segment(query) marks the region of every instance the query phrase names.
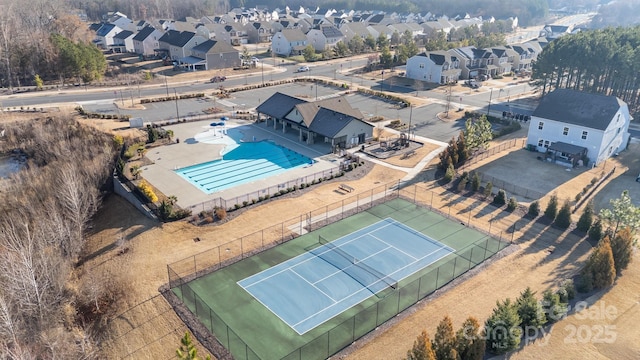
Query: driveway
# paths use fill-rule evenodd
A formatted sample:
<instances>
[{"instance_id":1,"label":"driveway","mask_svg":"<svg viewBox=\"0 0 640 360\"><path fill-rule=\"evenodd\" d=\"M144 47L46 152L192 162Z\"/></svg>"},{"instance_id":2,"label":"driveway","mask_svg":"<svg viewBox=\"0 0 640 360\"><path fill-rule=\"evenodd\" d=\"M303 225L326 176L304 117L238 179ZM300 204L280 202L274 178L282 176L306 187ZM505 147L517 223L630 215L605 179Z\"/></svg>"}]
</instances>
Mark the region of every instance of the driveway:
<instances>
[{"instance_id":1,"label":"driveway","mask_svg":"<svg viewBox=\"0 0 640 360\"><path fill-rule=\"evenodd\" d=\"M635 181L636 177L640 174L640 139L631 138L631 143L626 151L622 152L614 160L629 168L622 174L614 179L598 192L594 199L594 205L596 212L603 208L610 207L610 200L618 198L624 190L628 190L632 201L636 206L640 206L640 183ZM612 165L608 165L607 168L610 169ZM613 163L609 159L608 164Z\"/></svg>"}]
</instances>

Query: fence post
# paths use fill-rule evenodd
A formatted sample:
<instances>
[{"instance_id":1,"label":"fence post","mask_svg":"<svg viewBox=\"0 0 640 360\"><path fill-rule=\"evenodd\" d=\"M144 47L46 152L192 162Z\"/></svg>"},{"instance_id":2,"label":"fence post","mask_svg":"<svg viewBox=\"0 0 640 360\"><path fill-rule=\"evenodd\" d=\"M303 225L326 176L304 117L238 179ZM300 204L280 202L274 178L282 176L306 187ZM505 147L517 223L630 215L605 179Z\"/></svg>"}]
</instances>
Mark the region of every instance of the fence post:
<instances>
[{"instance_id":1,"label":"fence post","mask_svg":"<svg viewBox=\"0 0 640 360\"><path fill-rule=\"evenodd\" d=\"M471 248L471 251L469 259L469 265L468 270L470 270L472 262L473 262L473 251L475 246L474 244L474 247Z\"/></svg>"},{"instance_id":2,"label":"fence post","mask_svg":"<svg viewBox=\"0 0 640 360\"><path fill-rule=\"evenodd\" d=\"M439 276L440 265L437 269L436 280L436 285L434 290L435 292L438 288L438 284Z\"/></svg>"}]
</instances>

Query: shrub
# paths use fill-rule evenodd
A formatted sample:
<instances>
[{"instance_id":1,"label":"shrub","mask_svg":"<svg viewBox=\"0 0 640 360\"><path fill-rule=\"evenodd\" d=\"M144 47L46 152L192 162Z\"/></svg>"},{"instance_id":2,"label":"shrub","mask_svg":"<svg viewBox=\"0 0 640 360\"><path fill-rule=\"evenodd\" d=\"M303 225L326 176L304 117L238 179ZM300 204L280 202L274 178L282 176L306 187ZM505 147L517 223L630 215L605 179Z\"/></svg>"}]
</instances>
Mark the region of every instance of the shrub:
<instances>
[{"instance_id":1,"label":"shrub","mask_svg":"<svg viewBox=\"0 0 640 360\"><path fill-rule=\"evenodd\" d=\"M509 211L513 211L517 208L518 204L518 203L515 197L511 197L507 205L507 210Z\"/></svg>"},{"instance_id":2,"label":"shrub","mask_svg":"<svg viewBox=\"0 0 640 360\"><path fill-rule=\"evenodd\" d=\"M567 307L560 302L560 297L557 293L553 293L551 290L547 290L543 293L542 306L547 317L548 322L552 323L562 319L566 315L567 311Z\"/></svg>"},{"instance_id":3,"label":"shrub","mask_svg":"<svg viewBox=\"0 0 640 360\"><path fill-rule=\"evenodd\" d=\"M593 220L593 211L594 213L593 202L589 201L579 219L577 225L577 229L585 233L588 232L592 224Z\"/></svg>"},{"instance_id":4,"label":"shrub","mask_svg":"<svg viewBox=\"0 0 640 360\"><path fill-rule=\"evenodd\" d=\"M601 238L602 240L603 232L603 228L601 220L598 217L596 220L589 229L588 234L589 239L594 243L600 241Z\"/></svg>"},{"instance_id":5,"label":"shrub","mask_svg":"<svg viewBox=\"0 0 640 360\"><path fill-rule=\"evenodd\" d=\"M444 177L444 181L447 183L451 182L453 179L455 175L455 171L453 165L451 164L450 163L446 170Z\"/></svg>"},{"instance_id":6,"label":"shrub","mask_svg":"<svg viewBox=\"0 0 640 360\"><path fill-rule=\"evenodd\" d=\"M576 289L573 280L569 279L567 279L562 282L560 286L566 292L567 296L567 298L569 301L575 298L576 293Z\"/></svg>"},{"instance_id":7,"label":"shrub","mask_svg":"<svg viewBox=\"0 0 640 360\"><path fill-rule=\"evenodd\" d=\"M457 190L461 192L465 190L469 180L468 177L464 176L458 182Z\"/></svg>"},{"instance_id":8,"label":"shrub","mask_svg":"<svg viewBox=\"0 0 640 360\"><path fill-rule=\"evenodd\" d=\"M471 189L473 192L477 192L480 188L481 183L480 178L477 172L474 172L471 182Z\"/></svg>"},{"instance_id":9,"label":"shrub","mask_svg":"<svg viewBox=\"0 0 640 360\"><path fill-rule=\"evenodd\" d=\"M532 217L536 217L539 215L540 207L538 201L533 201L529 206L528 211L528 215Z\"/></svg>"},{"instance_id":10,"label":"shrub","mask_svg":"<svg viewBox=\"0 0 640 360\"><path fill-rule=\"evenodd\" d=\"M158 201L158 198L151 187L146 181L143 180L139 183L138 188L145 196L150 202L154 203Z\"/></svg>"},{"instance_id":11,"label":"shrub","mask_svg":"<svg viewBox=\"0 0 640 360\"><path fill-rule=\"evenodd\" d=\"M494 204L498 206L501 206L505 204L506 202L506 192L502 189L501 188L495 196L494 195L493 204Z\"/></svg>"},{"instance_id":12,"label":"shrub","mask_svg":"<svg viewBox=\"0 0 640 360\"><path fill-rule=\"evenodd\" d=\"M239 204L235 204L234 206L235 210L237 210L241 208L241 205Z\"/></svg>"},{"instance_id":13,"label":"shrub","mask_svg":"<svg viewBox=\"0 0 640 360\"><path fill-rule=\"evenodd\" d=\"M248 206L249 202L247 201L243 201L243 206L246 206L244 207Z\"/></svg>"},{"instance_id":14,"label":"shrub","mask_svg":"<svg viewBox=\"0 0 640 360\"><path fill-rule=\"evenodd\" d=\"M483 194L486 197L490 196L492 194L492 190L493 186L492 182L488 182L485 186Z\"/></svg>"}]
</instances>

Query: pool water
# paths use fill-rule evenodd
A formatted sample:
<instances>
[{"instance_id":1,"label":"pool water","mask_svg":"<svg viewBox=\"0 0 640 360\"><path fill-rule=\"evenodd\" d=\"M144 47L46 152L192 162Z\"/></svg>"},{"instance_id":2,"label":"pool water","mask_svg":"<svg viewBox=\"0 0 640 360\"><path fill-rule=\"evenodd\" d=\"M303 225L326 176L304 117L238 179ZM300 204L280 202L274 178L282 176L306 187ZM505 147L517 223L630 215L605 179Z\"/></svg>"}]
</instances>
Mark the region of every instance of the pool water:
<instances>
[{"instance_id":1,"label":"pool water","mask_svg":"<svg viewBox=\"0 0 640 360\"><path fill-rule=\"evenodd\" d=\"M291 169L306 166L312 164L313 160L296 152L268 141L260 141L258 142L242 142L225 153L221 159L190 166L176 170L177 174L204 192L209 194L254 181L283 173Z\"/></svg>"}]
</instances>

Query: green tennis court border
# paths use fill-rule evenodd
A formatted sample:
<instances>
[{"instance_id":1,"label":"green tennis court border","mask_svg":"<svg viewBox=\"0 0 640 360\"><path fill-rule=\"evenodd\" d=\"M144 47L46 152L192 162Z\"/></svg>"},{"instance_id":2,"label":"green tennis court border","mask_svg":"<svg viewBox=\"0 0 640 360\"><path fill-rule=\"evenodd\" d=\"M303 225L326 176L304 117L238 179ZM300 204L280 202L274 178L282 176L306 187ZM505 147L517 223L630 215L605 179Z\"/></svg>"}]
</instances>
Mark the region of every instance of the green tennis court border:
<instances>
[{"instance_id":1,"label":"green tennis court border","mask_svg":"<svg viewBox=\"0 0 640 360\"><path fill-rule=\"evenodd\" d=\"M181 281L171 289L199 320L236 359L324 359L334 354L423 298L484 261L508 245L507 241L496 239L402 198L398 197L341 220L190 281ZM396 290L388 289L382 298L374 297L368 299L302 335L298 334L239 286L236 282L281 262L285 261L318 246L318 235L330 240L336 239L372 224L388 216L456 250L453 254L439 260L401 282Z\"/></svg>"}]
</instances>

